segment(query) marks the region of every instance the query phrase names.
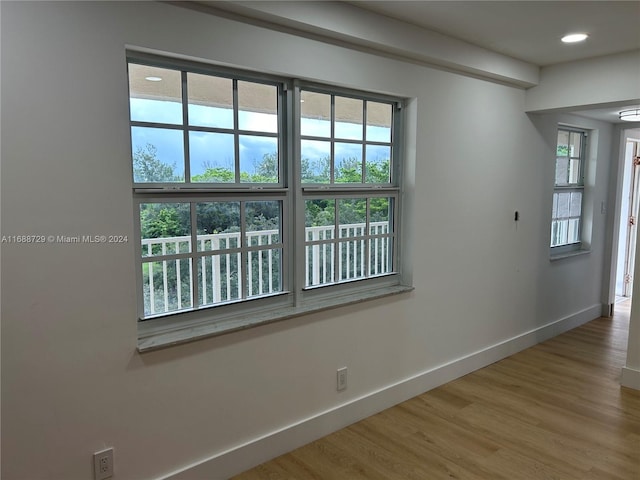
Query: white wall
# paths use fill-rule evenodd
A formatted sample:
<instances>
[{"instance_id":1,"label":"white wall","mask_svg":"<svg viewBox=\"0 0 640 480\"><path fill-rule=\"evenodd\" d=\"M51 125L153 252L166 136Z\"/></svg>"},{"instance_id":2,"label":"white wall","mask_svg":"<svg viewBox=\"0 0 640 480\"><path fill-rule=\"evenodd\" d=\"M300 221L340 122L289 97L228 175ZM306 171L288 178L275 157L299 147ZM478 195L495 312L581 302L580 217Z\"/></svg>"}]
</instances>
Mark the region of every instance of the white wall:
<instances>
[{"instance_id":1,"label":"white wall","mask_svg":"<svg viewBox=\"0 0 640 480\"><path fill-rule=\"evenodd\" d=\"M635 281L633 285L632 292L633 297L630 318L626 362L621 374L621 385L638 390L640 390L640 303L637 298L640 298L640 282ZM636 242L636 253L634 270L636 272L640 271L640 242Z\"/></svg>"},{"instance_id":2,"label":"white wall","mask_svg":"<svg viewBox=\"0 0 640 480\"><path fill-rule=\"evenodd\" d=\"M133 234L125 45L137 46L207 60L410 97L416 173L409 183L406 250L411 256L415 293L330 311L142 355L136 353L134 243L115 245L2 245L2 479L92 479L91 453L109 445L116 446L116 480L159 478L211 457L231 458L235 448L302 422L309 430L258 453L249 450L236 462L204 464L207 478L224 478L281 449L302 442L367 413L375 396L377 409L389 405L414 389L443 382L595 315L600 311L604 218L593 215L592 254L550 263L548 257L556 116L527 116L524 91L201 14L171 5L147 2L65 3L1 2L2 77L2 235ZM594 169L593 202L606 198L607 158ZM349 366L349 389L335 392L335 370L344 365ZM610 151L610 131L600 123L600 153ZM311 421L323 412L330 416L325 425ZM522 220L512 221L517 209Z\"/></svg>"},{"instance_id":3,"label":"white wall","mask_svg":"<svg viewBox=\"0 0 640 480\"><path fill-rule=\"evenodd\" d=\"M625 104L640 102L640 50L545 67L541 68L539 84L527 91L526 108L527 112L551 111L561 109L590 106Z\"/></svg>"}]
</instances>

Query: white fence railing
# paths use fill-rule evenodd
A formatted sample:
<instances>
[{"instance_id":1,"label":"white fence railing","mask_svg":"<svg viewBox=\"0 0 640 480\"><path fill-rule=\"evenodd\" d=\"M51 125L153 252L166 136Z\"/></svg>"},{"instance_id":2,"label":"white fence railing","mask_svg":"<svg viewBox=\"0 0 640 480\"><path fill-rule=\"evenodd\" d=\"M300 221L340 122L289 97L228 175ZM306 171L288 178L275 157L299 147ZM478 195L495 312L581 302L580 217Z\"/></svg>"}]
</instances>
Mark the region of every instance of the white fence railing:
<instances>
[{"instance_id":1,"label":"white fence railing","mask_svg":"<svg viewBox=\"0 0 640 480\"><path fill-rule=\"evenodd\" d=\"M186 236L142 239L144 307L145 316L193 308L193 276L197 275L198 289L198 305L210 305L242 298L245 281L249 297L281 291L281 248L272 246L281 243L279 230L246 231L248 248L241 249L240 232L197 235L197 252L206 253L196 259L192 269L189 265L190 258L164 260L156 258L168 255L191 253L191 236ZM387 273L391 270L390 247L389 222L370 222L368 236L365 223L340 225L337 239L334 226L306 227L305 242L306 286L314 286L333 282L336 278L340 281ZM242 263L242 249L247 254L246 268Z\"/></svg>"}]
</instances>

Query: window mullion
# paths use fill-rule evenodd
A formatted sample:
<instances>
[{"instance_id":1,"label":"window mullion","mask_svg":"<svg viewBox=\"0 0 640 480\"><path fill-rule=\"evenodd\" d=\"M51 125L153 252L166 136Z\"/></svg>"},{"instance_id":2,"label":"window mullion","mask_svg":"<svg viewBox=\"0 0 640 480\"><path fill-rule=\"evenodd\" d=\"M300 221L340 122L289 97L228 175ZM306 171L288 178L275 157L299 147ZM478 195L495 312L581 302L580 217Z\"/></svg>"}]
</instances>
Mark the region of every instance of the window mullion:
<instances>
[{"instance_id":1,"label":"window mullion","mask_svg":"<svg viewBox=\"0 0 640 480\"><path fill-rule=\"evenodd\" d=\"M241 256L238 269L238 281L240 286L241 298L245 299L249 297L248 277L247 275L249 266L249 258L247 250L247 246L246 211L246 202L241 200L240 205L240 245L241 249L240 256Z\"/></svg>"},{"instance_id":2,"label":"window mullion","mask_svg":"<svg viewBox=\"0 0 640 480\"><path fill-rule=\"evenodd\" d=\"M580 169L580 181L583 186L584 184L586 157L586 147L587 135L583 133L581 136L581 142Z\"/></svg>"},{"instance_id":3,"label":"window mullion","mask_svg":"<svg viewBox=\"0 0 640 480\"><path fill-rule=\"evenodd\" d=\"M363 112L362 135L363 142L362 145L362 149L361 176L363 184L367 183L366 172L366 146L367 138L366 134L367 116L367 107L368 103L365 99L363 102Z\"/></svg>"},{"instance_id":4,"label":"window mullion","mask_svg":"<svg viewBox=\"0 0 640 480\"><path fill-rule=\"evenodd\" d=\"M330 114L330 184L335 184L335 95L331 95Z\"/></svg>"},{"instance_id":5,"label":"window mullion","mask_svg":"<svg viewBox=\"0 0 640 480\"><path fill-rule=\"evenodd\" d=\"M288 109L287 142L288 163L287 168L289 184L293 189L291 195L293 223L289 237L290 243L289 247L293 253L290 257L294 259L293 264L288 271L294 273L291 279L293 283L292 287L295 293L294 300L296 306L301 306L303 302L303 290L306 285L307 277L306 249L305 216L305 203L303 195L301 173L302 169L301 150L301 93L297 81L287 97L291 101Z\"/></svg>"},{"instance_id":6,"label":"window mullion","mask_svg":"<svg viewBox=\"0 0 640 480\"><path fill-rule=\"evenodd\" d=\"M337 283L340 279L341 272L340 263L341 256L340 252L342 248L340 241L340 234L339 225L340 221L339 214L339 199L334 198L334 245L335 245L333 253L334 259L333 277L332 281Z\"/></svg>"},{"instance_id":7,"label":"window mullion","mask_svg":"<svg viewBox=\"0 0 640 480\"><path fill-rule=\"evenodd\" d=\"M191 260L190 264L191 286L191 293L192 297L191 301L191 305L193 309L199 308L199 292L200 288L198 279L199 277L197 273L199 266L196 262L201 261L201 257L197 256L195 252L198 252L197 225L197 213L196 202L190 202L191 241ZM201 275L205 274L204 269Z\"/></svg>"},{"instance_id":8,"label":"window mullion","mask_svg":"<svg viewBox=\"0 0 640 480\"><path fill-rule=\"evenodd\" d=\"M367 196L366 201L366 209L365 232L365 247L364 266L363 264L364 272L364 277L370 277L370 251L371 235L370 218L371 204L370 206L371 198Z\"/></svg>"},{"instance_id":9,"label":"window mullion","mask_svg":"<svg viewBox=\"0 0 640 480\"><path fill-rule=\"evenodd\" d=\"M234 140L234 161L235 179L235 183L239 184L241 180L240 175L240 157L239 134L239 109L238 86L238 80L234 78L232 83L233 109Z\"/></svg>"},{"instance_id":10,"label":"window mullion","mask_svg":"<svg viewBox=\"0 0 640 480\"><path fill-rule=\"evenodd\" d=\"M189 133L188 106L187 71L181 71L181 84L182 106L183 128L184 167L185 183L191 183L191 173L190 150Z\"/></svg>"},{"instance_id":11,"label":"window mullion","mask_svg":"<svg viewBox=\"0 0 640 480\"><path fill-rule=\"evenodd\" d=\"M399 271L399 237L398 223L400 211L399 195L393 197L393 207L390 212L391 218L389 219L391 231L390 242L390 248L392 249L390 253L387 254L391 256L391 271Z\"/></svg>"}]
</instances>

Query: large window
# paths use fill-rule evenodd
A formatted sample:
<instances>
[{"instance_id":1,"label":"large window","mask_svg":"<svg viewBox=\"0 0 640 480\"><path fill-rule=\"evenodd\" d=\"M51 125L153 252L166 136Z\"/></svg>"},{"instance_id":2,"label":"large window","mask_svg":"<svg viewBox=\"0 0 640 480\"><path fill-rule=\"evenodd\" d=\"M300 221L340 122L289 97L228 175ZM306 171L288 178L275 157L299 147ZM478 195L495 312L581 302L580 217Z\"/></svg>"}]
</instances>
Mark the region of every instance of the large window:
<instances>
[{"instance_id":1,"label":"large window","mask_svg":"<svg viewBox=\"0 0 640 480\"><path fill-rule=\"evenodd\" d=\"M242 72L133 54L128 65L133 190L138 241L137 259L139 319L174 329L177 324L209 323L223 331L336 304L380 294L400 284L398 253L400 193L400 102L394 98ZM260 310L259 318L243 314ZM222 325L230 319L235 319L232 327Z\"/></svg>"},{"instance_id":2,"label":"large window","mask_svg":"<svg viewBox=\"0 0 640 480\"><path fill-rule=\"evenodd\" d=\"M561 251L580 248L581 239L582 217L583 210L586 133L582 131L560 128L557 137L555 179L555 186L553 196L551 239L550 245L554 251Z\"/></svg>"}]
</instances>

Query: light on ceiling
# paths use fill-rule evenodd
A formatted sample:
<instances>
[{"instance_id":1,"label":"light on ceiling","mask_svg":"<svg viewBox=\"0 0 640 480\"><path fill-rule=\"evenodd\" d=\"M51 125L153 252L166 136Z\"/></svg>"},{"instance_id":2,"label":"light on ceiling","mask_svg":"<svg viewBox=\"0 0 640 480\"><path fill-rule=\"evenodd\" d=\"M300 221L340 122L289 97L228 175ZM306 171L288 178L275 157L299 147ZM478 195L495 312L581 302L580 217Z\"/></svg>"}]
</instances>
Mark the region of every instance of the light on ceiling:
<instances>
[{"instance_id":1,"label":"light on ceiling","mask_svg":"<svg viewBox=\"0 0 640 480\"><path fill-rule=\"evenodd\" d=\"M568 34L561 38L561 41L565 43L574 43L581 42L587 39L588 35L584 33L574 33L572 34Z\"/></svg>"},{"instance_id":2,"label":"light on ceiling","mask_svg":"<svg viewBox=\"0 0 640 480\"><path fill-rule=\"evenodd\" d=\"M635 109L626 110L619 112L619 119L625 121L640 122L640 108Z\"/></svg>"},{"instance_id":3,"label":"light on ceiling","mask_svg":"<svg viewBox=\"0 0 640 480\"><path fill-rule=\"evenodd\" d=\"M162 81L162 79L161 77L153 76L148 76L144 79L148 81L157 82Z\"/></svg>"}]
</instances>

